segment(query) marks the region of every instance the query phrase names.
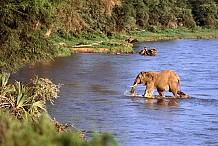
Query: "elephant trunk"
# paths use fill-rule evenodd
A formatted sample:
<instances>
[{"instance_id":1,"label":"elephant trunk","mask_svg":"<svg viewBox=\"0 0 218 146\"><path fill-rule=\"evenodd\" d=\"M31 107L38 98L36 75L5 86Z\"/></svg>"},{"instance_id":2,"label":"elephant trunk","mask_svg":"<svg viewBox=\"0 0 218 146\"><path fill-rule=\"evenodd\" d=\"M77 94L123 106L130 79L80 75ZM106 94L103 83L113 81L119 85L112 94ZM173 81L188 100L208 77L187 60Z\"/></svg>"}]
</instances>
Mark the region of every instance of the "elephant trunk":
<instances>
[{"instance_id":1,"label":"elephant trunk","mask_svg":"<svg viewBox=\"0 0 218 146\"><path fill-rule=\"evenodd\" d=\"M135 89L137 85L137 84L132 85L134 86L130 86L132 87L130 93L134 93Z\"/></svg>"},{"instance_id":2,"label":"elephant trunk","mask_svg":"<svg viewBox=\"0 0 218 146\"><path fill-rule=\"evenodd\" d=\"M132 87L130 93L134 93L135 89L136 88L139 83L140 85L140 81L139 77L137 77L134 82L133 86L130 87Z\"/></svg>"}]
</instances>

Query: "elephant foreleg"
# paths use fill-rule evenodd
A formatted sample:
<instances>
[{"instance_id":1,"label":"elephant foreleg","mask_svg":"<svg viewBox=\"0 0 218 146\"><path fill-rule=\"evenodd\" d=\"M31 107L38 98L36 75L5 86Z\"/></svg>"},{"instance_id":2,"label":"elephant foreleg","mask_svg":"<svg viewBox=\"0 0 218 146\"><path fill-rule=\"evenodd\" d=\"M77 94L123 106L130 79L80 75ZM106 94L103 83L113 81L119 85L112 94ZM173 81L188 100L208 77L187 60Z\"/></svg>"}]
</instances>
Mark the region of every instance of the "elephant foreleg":
<instances>
[{"instance_id":1,"label":"elephant foreleg","mask_svg":"<svg viewBox=\"0 0 218 146\"><path fill-rule=\"evenodd\" d=\"M152 98L151 97L153 96L153 90L151 89L152 90L148 90L146 89L144 93L144 97Z\"/></svg>"},{"instance_id":2,"label":"elephant foreleg","mask_svg":"<svg viewBox=\"0 0 218 146\"><path fill-rule=\"evenodd\" d=\"M152 81L150 82L148 82L144 93L144 96L147 97L151 98L153 95L154 82Z\"/></svg>"},{"instance_id":3,"label":"elephant foreleg","mask_svg":"<svg viewBox=\"0 0 218 146\"><path fill-rule=\"evenodd\" d=\"M138 84L136 83L132 86L130 87L132 87L130 93L134 93L136 88Z\"/></svg>"}]
</instances>

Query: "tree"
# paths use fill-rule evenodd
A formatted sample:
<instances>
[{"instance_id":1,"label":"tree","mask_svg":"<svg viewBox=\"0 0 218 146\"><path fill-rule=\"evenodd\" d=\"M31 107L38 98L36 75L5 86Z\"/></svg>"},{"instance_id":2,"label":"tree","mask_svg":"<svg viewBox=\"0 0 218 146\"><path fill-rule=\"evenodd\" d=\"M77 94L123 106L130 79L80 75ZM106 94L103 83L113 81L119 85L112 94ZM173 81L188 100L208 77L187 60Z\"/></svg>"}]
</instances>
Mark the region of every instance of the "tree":
<instances>
[{"instance_id":1,"label":"tree","mask_svg":"<svg viewBox=\"0 0 218 146\"><path fill-rule=\"evenodd\" d=\"M30 0L32 1L26 0L1 0L0 3L0 46L1 50L0 55L0 68L3 69L15 71L25 63L32 61L37 61L55 56L57 52L57 47L53 45L53 43L50 38L45 35L50 33L53 27L55 27L55 17L57 5L61 3L57 0Z\"/></svg>"},{"instance_id":2,"label":"tree","mask_svg":"<svg viewBox=\"0 0 218 146\"><path fill-rule=\"evenodd\" d=\"M192 12L195 20L197 24L197 25L202 26L216 27L217 26L217 22L214 20L218 18L218 10L216 2L213 0L206 0L202 1L198 0L193 0L191 1L190 1L192 8L193 11Z\"/></svg>"},{"instance_id":3,"label":"tree","mask_svg":"<svg viewBox=\"0 0 218 146\"><path fill-rule=\"evenodd\" d=\"M192 28L196 26L196 24L192 15L192 11L191 7L192 8L188 0L177 0L176 5L174 8L174 12L177 19L178 25L181 26L185 27Z\"/></svg>"},{"instance_id":4,"label":"tree","mask_svg":"<svg viewBox=\"0 0 218 146\"><path fill-rule=\"evenodd\" d=\"M116 31L120 32L129 30L135 27L135 17L134 19L135 14L135 10L133 6L130 4L124 3L120 6L118 6L118 5L114 7L112 14L112 19L113 19L115 23L115 27Z\"/></svg>"}]
</instances>

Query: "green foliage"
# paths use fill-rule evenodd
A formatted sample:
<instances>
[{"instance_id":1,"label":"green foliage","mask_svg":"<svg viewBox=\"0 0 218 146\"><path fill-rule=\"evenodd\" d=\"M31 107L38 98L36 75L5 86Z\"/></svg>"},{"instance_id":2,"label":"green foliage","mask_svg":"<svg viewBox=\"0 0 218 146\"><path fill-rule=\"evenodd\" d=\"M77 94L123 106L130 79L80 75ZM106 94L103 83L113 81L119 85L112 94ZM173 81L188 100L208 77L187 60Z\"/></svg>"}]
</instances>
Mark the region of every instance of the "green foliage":
<instances>
[{"instance_id":1,"label":"green foliage","mask_svg":"<svg viewBox=\"0 0 218 146\"><path fill-rule=\"evenodd\" d=\"M45 34L51 29L55 26L55 14L57 6L59 2L58 0L31 0L33 1L26 0L22 1L18 0L0 0L0 26L1 24L0 31L0 46L1 50L0 55L0 68L15 71L25 63L32 61L39 61L43 59L52 58L57 52L57 48L53 44L53 43Z\"/></svg>"},{"instance_id":2,"label":"green foliage","mask_svg":"<svg viewBox=\"0 0 218 146\"><path fill-rule=\"evenodd\" d=\"M114 10L112 14L114 20L116 20L116 26L119 31L125 30L124 31L139 27L141 29L145 29L151 26L155 26L159 27L170 28L185 27L192 28L196 27L196 24L202 26L216 27L218 15L217 17L217 5L214 0L201 1L197 0L190 1L186 0L134 0L128 1L130 0L124 0L121 6L117 7L114 7ZM131 27L126 28L125 22L126 23L131 26ZM135 21L128 21L129 18Z\"/></svg>"},{"instance_id":3,"label":"green foliage","mask_svg":"<svg viewBox=\"0 0 218 146\"><path fill-rule=\"evenodd\" d=\"M8 84L9 74L2 72L0 75L1 86L0 87L0 108L4 110L8 111L18 119L23 120L37 121L40 116L44 113L47 113L46 106L46 101L53 103L53 99L57 99L59 91L59 86L52 83L50 80L36 77L37 78L32 79L30 85L25 85L17 81L16 82L12 84Z\"/></svg>"},{"instance_id":4,"label":"green foliage","mask_svg":"<svg viewBox=\"0 0 218 146\"><path fill-rule=\"evenodd\" d=\"M89 0L84 1L78 0L31 0L33 1L25 0L2 0L0 3L0 48L0 68L12 71L17 71L24 64L34 61L40 61L44 59L52 58L62 53L66 53L68 52L66 48L59 48L52 40L49 34L56 31L58 35L66 39L73 37L79 39L96 40L98 35L102 38L106 37L106 35L114 33L123 33L136 30L145 29L153 31L154 32L159 30L155 28L177 28L182 27L193 28L197 26L212 28L217 28L218 24L218 14L217 1L213 0L190 0L121 0L95 0L97 1ZM78 41L74 39L73 41Z\"/></svg>"},{"instance_id":5,"label":"green foliage","mask_svg":"<svg viewBox=\"0 0 218 146\"><path fill-rule=\"evenodd\" d=\"M193 13L193 15L197 24L200 26L213 27L217 27L218 25L216 24L218 24L216 19L218 18L218 7L217 3L213 0L206 0L202 1L198 0L193 0L190 2L192 7Z\"/></svg>"},{"instance_id":6,"label":"green foliage","mask_svg":"<svg viewBox=\"0 0 218 146\"><path fill-rule=\"evenodd\" d=\"M167 0L101 0L88 0L84 1L78 0L25 0L0 0L0 49L0 68L12 71L17 71L24 64L34 61L39 61L57 56L60 52L64 52L67 50L56 46L49 36L50 33L55 32L60 36L66 39L73 36L73 37L81 39L95 40L97 36L105 37L105 35L117 32L121 33L135 30L144 29L155 31L157 30L153 28L175 28L182 27L193 28L197 26L212 28L217 28L218 24L218 13L217 0Z\"/></svg>"},{"instance_id":7,"label":"green foliage","mask_svg":"<svg viewBox=\"0 0 218 146\"><path fill-rule=\"evenodd\" d=\"M79 132L75 131L67 131L62 133L58 133L57 130L54 125L50 120L50 118L46 115L42 116L38 122L39 123L35 123L21 122L16 119L17 118L11 117L10 113L0 111L0 146L37 146L41 145L44 146L117 146L117 142L114 139L112 135L106 133L104 134L97 134L92 137L89 141L86 141L82 139Z\"/></svg>"},{"instance_id":8,"label":"green foliage","mask_svg":"<svg viewBox=\"0 0 218 146\"><path fill-rule=\"evenodd\" d=\"M112 135L107 133L103 134L95 134L94 137L90 140L89 145L92 146L118 146L117 142L114 140Z\"/></svg>"},{"instance_id":9,"label":"green foliage","mask_svg":"<svg viewBox=\"0 0 218 146\"><path fill-rule=\"evenodd\" d=\"M119 6L115 6L113 10L112 17L113 21L114 19L115 25L115 31L119 32L126 31L126 29L130 28L132 27L132 23L134 20L133 18L132 20L131 14L134 13L132 7L124 3L123 5Z\"/></svg>"}]
</instances>

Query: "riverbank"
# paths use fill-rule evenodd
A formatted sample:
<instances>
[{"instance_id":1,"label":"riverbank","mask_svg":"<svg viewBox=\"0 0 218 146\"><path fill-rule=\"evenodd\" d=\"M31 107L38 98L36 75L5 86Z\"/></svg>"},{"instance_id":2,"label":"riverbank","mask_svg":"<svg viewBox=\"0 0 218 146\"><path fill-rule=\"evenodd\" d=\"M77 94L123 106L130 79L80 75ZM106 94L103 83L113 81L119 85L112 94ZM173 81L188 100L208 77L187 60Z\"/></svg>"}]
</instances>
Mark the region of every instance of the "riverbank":
<instances>
[{"instance_id":1,"label":"riverbank","mask_svg":"<svg viewBox=\"0 0 218 146\"><path fill-rule=\"evenodd\" d=\"M47 107L47 102L53 104L55 99L59 97L58 95L60 86L53 83L49 79L45 78L39 78L36 75L27 85L21 82L15 81L11 81L9 82L10 74L5 72L0 72L0 137L0 146L12 146L16 143L17 146L21 146L34 145L37 143L37 145L66 145L66 141L68 145L89 146L95 144L96 146L103 145L107 143L102 141L107 137L107 142L113 143L113 145L117 145L117 143L112 135L107 133L95 134L90 137L89 140L86 140L86 132L82 131L73 125L69 123L65 124L59 123L56 119L51 117L48 112Z\"/></svg>"},{"instance_id":2,"label":"riverbank","mask_svg":"<svg viewBox=\"0 0 218 146\"><path fill-rule=\"evenodd\" d=\"M218 38L218 29L205 29L201 28L189 29L185 28L173 29L163 29L153 28L149 31L145 30L132 31L124 34L112 33L111 36L107 36L102 34L100 35L87 34L84 38L69 37L65 38L61 37L56 37L58 36L53 37L54 41L60 46L60 52L58 56L65 56L70 55L76 53L113 53L111 54L120 53L134 53L133 47L133 43L130 43L126 40L131 37L131 38L136 39L140 42L151 41L171 40L178 39L205 39Z\"/></svg>"}]
</instances>

